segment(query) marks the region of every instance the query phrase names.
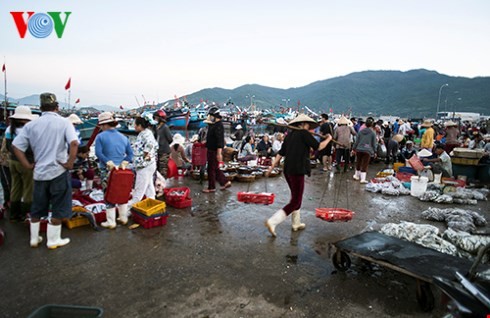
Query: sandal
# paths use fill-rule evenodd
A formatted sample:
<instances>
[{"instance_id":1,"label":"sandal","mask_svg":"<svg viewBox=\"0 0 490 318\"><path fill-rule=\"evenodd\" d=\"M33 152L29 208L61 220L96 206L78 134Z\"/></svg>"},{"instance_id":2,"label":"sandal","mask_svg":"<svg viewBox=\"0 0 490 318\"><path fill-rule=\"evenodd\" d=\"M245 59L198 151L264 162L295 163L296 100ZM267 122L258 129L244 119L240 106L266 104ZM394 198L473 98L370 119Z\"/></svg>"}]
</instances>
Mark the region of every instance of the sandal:
<instances>
[{"instance_id":1,"label":"sandal","mask_svg":"<svg viewBox=\"0 0 490 318\"><path fill-rule=\"evenodd\" d=\"M232 184L231 181L228 181L225 185L220 188L222 190L224 190L230 187L231 187Z\"/></svg>"},{"instance_id":2,"label":"sandal","mask_svg":"<svg viewBox=\"0 0 490 318\"><path fill-rule=\"evenodd\" d=\"M213 193L217 190L215 189L203 189L202 192L205 193Z\"/></svg>"}]
</instances>

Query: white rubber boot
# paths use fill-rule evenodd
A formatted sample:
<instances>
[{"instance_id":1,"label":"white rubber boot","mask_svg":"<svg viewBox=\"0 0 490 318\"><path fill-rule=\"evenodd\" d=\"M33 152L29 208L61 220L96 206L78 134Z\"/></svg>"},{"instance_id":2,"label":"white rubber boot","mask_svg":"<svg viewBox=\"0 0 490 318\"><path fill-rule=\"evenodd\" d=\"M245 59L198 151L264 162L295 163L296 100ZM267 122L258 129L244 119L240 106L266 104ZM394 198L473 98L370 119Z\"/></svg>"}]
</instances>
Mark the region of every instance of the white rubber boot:
<instances>
[{"instance_id":1,"label":"white rubber boot","mask_svg":"<svg viewBox=\"0 0 490 318\"><path fill-rule=\"evenodd\" d=\"M361 184L366 184L369 182L366 179L367 173L365 172L361 172L360 175L361 180L360 181Z\"/></svg>"},{"instance_id":2,"label":"white rubber boot","mask_svg":"<svg viewBox=\"0 0 490 318\"><path fill-rule=\"evenodd\" d=\"M115 229L116 227L116 222L115 217L116 219L116 211L115 207L111 208L108 208L106 211L106 215L107 221L101 223L101 226L110 229Z\"/></svg>"},{"instance_id":3,"label":"white rubber boot","mask_svg":"<svg viewBox=\"0 0 490 318\"><path fill-rule=\"evenodd\" d=\"M357 181L360 179L360 171L358 170L356 170L355 175L354 173L353 179Z\"/></svg>"},{"instance_id":4,"label":"white rubber boot","mask_svg":"<svg viewBox=\"0 0 490 318\"><path fill-rule=\"evenodd\" d=\"M300 222L300 210L296 210L292 212L292 230L295 231L302 230L306 228L305 224Z\"/></svg>"},{"instance_id":5,"label":"white rubber boot","mask_svg":"<svg viewBox=\"0 0 490 318\"><path fill-rule=\"evenodd\" d=\"M277 225L284 221L287 217L286 213L284 210L280 209L271 217L265 222L265 226L266 226L273 237L276 237L275 228Z\"/></svg>"},{"instance_id":6,"label":"white rubber boot","mask_svg":"<svg viewBox=\"0 0 490 318\"><path fill-rule=\"evenodd\" d=\"M40 222L35 222L37 223L30 222L30 246L33 247L38 247L39 243L41 243L43 239L40 235L39 237L40 227Z\"/></svg>"},{"instance_id":7,"label":"white rubber boot","mask_svg":"<svg viewBox=\"0 0 490 318\"><path fill-rule=\"evenodd\" d=\"M86 185L85 189L87 190L91 190L93 186L93 180L86 180Z\"/></svg>"},{"instance_id":8,"label":"white rubber boot","mask_svg":"<svg viewBox=\"0 0 490 318\"><path fill-rule=\"evenodd\" d=\"M128 208L128 204L120 204L122 205L118 205L118 212L119 216L117 219L117 221L121 223L122 225L126 225L128 221L128 212L127 214Z\"/></svg>"},{"instance_id":9,"label":"white rubber boot","mask_svg":"<svg viewBox=\"0 0 490 318\"><path fill-rule=\"evenodd\" d=\"M53 225L48 223L47 228L47 247L50 249L55 249L62 246L66 245L70 242L70 238L61 238L61 224L59 225Z\"/></svg>"}]
</instances>

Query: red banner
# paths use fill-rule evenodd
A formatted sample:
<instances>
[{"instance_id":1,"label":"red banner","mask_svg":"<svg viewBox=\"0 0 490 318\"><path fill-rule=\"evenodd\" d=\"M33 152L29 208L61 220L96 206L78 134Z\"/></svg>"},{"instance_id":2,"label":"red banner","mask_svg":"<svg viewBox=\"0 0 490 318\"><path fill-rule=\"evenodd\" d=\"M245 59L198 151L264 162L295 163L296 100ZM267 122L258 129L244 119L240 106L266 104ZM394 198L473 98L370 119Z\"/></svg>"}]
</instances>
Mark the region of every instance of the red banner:
<instances>
[{"instance_id":1,"label":"red banner","mask_svg":"<svg viewBox=\"0 0 490 318\"><path fill-rule=\"evenodd\" d=\"M71 77L70 77L66 85L65 86L65 90L69 90L71 87Z\"/></svg>"}]
</instances>

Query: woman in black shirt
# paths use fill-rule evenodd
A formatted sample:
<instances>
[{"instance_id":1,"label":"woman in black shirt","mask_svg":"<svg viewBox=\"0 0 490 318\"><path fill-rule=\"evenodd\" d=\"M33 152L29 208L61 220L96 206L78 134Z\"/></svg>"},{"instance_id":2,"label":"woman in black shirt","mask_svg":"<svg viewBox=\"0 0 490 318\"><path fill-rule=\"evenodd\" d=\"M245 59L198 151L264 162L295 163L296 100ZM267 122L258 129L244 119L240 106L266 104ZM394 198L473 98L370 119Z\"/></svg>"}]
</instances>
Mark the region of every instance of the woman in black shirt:
<instances>
[{"instance_id":1,"label":"woman in black shirt","mask_svg":"<svg viewBox=\"0 0 490 318\"><path fill-rule=\"evenodd\" d=\"M290 122L290 124L299 128L293 130L287 135L279 152L276 156L272 164L267 173L268 176L273 168L278 165L282 157L285 157L284 166L284 174L291 192L291 197L290 201L286 206L279 210L264 223L274 238L276 236L275 227L286 219L289 214L292 214L292 227L293 231L301 230L305 228L305 224L300 222L300 211L304 188L304 175L310 176L311 172L310 163L310 149L321 150L326 147L333 138L329 135L321 142L316 141L309 131L319 125L312 119L306 115L301 114Z\"/></svg>"}]
</instances>

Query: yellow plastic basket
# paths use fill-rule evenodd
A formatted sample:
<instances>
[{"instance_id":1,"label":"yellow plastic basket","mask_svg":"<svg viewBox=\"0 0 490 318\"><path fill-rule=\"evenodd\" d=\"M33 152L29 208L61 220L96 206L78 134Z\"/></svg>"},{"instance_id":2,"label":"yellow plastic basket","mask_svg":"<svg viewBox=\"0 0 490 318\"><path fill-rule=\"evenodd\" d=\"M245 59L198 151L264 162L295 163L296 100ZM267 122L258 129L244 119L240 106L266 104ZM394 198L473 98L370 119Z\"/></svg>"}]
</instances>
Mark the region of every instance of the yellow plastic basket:
<instances>
[{"instance_id":1,"label":"yellow plastic basket","mask_svg":"<svg viewBox=\"0 0 490 318\"><path fill-rule=\"evenodd\" d=\"M89 220L85 217L80 216L76 216L66 221L64 221L65 226L69 229L71 229L79 227L90 224Z\"/></svg>"},{"instance_id":2,"label":"yellow plastic basket","mask_svg":"<svg viewBox=\"0 0 490 318\"><path fill-rule=\"evenodd\" d=\"M134 210L147 216L151 216L155 214L160 214L165 213L166 209L166 205L165 202L149 198L147 198L133 205L132 207Z\"/></svg>"}]
</instances>

